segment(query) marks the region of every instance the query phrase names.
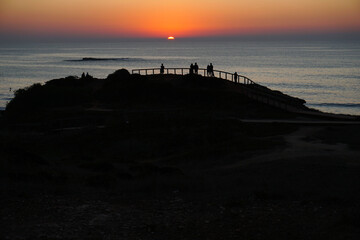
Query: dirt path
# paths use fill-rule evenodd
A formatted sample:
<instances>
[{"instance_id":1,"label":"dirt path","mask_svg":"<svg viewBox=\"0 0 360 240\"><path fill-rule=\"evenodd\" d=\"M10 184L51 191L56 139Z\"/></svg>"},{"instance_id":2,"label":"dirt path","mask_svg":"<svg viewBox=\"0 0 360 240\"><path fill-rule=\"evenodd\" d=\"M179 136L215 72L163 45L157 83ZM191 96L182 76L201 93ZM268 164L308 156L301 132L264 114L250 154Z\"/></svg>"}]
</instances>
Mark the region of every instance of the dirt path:
<instances>
[{"instance_id":1,"label":"dirt path","mask_svg":"<svg viewBox=\"0 0 360 240\"><path fill-rule=\"evenodd\" d=\"M345 164L360 165L360 162L354 160L360 159L360 151L351 150L346 144L339 142L335 144L324 143L324 142L318 139L312 139L312 136L318 132L326 130L325 127L315 126L305 126L298 129L298 130L292 133L284 135L283 138L286 143L286 147L282 149L277 149L271 150L263 154L257 155L231 165L224 166L224 168L234 168L243 167L249 165L253 165L270 162L286 160L288 161L294 159L307 159L319 157L325 157L331 155L331 157L338 157L347 161L343 163Z\"/></svg>"}]
</instances>

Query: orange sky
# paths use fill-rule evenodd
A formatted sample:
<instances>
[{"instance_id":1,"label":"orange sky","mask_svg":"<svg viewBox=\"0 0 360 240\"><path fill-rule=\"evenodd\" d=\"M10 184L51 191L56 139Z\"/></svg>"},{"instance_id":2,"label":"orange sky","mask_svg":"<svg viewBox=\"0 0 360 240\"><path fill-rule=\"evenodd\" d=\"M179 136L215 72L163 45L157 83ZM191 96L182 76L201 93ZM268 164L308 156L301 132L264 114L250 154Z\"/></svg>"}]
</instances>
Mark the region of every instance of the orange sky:
<instances>
[{"instance_id":1,"label":"orange sky","mask_svg":"<svg viewBox=\"0 0 360 240\"><path fill-rule=\"evenodd\" d=\"M172 35L179 37L234 35L260 33L329 32L360 31L360 0L210 0L158 0L0 0L0 32L35 34L93 35L131 37L165 37Z\"/></svg>"}]
</instances>

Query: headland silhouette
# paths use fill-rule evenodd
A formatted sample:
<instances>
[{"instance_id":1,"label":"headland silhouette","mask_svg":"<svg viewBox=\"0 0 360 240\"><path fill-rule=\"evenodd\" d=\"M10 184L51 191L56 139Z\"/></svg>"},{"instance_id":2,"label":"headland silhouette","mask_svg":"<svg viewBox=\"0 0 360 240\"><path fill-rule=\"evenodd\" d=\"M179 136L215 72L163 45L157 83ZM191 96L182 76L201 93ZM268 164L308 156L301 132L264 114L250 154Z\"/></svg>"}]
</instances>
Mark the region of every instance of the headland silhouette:
<instances>
[{"instance_id":1,"label":"headland silhouette","mask_svg":"<svg viewBox=\"0 0 360 240\"><path fill-rule=\"evenodd\" d=\"M360 176L358 138L360 131L359 121L353 116L314 114L319 112L306 107L303 100L289 96L253 83L245 84L240 75L231 81L212 76L220 72L198 69L198 74L181 73L181 69L172 69L164 67L156 70L136 71L132 74L127 70L121 69L102 79L95 78L89 73L57 79L18 90L0 118L0 152L2 188L1 237L12 239L34 238L51 239L91 238L124 239L193 239L195 233L197 238L220 239L246 239L250 236L260 239L287 239L291 237L299 239L330 239L350 235L357 238L360 193L358 182ZM291 108L271 103L270 99L286 102ZM319 227L324 231L319 236Z\"/></svg>"}]
</instances>

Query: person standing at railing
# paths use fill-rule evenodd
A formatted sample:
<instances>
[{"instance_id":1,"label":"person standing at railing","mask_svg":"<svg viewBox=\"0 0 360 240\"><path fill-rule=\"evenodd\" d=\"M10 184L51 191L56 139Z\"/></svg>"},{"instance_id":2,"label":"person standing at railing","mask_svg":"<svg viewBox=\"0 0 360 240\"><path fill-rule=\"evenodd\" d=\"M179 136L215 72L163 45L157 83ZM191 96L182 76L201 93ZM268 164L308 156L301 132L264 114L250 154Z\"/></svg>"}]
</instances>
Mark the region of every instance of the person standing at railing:
<instances>
[{"instance_id":1,"label":"person standing at railing","mask_svg":"<svg viewBox=\"0 0 360 240\"><path fill-rule=\"evenodd\" d=\"M237 83L238 81L238 75L236 71L233 76L234 76L234 82Z\"/></svg>"},{"instance_id":2,"label":"person standing at railing","mask_svg":"<svg viewBox=\"0 0 360 240\"><path fill-rule=\"evenodd\" d=\"M193 63L191 63L189 73L190 74L192 75L194 72L194 67Z\"/></svg>"},{"instance_id":3,"label":"person standing at railing","mask_svg":"<svg viewBox=\"0 0 360 240\"><path fill-rule=\"evenodd\" d=\"M160 69L160 74L164 74L164 69L165 69L163 64L162 62Z\"/></svg>"},{"instance_id":4,"label":"person standing at railing","mask_svg":"<svg viewBox=\"0 0 360 240\"><path fill-rule=\"evenodd\" d=\"M213 77L214 77L214 72L212 63L210 63L209 68L210 72L210 76Z\"/></svg>"},{"instance_id":5,"label":"person standing at railing","mask_svg":"<svg viewBox=\"0 0 360 240\"><path fill-rule=\"evenodd\" d=\"M195 61L194 70L195 74L198 74L198 71L199 67L197 63Z\"/></svg>"}]
</instances>

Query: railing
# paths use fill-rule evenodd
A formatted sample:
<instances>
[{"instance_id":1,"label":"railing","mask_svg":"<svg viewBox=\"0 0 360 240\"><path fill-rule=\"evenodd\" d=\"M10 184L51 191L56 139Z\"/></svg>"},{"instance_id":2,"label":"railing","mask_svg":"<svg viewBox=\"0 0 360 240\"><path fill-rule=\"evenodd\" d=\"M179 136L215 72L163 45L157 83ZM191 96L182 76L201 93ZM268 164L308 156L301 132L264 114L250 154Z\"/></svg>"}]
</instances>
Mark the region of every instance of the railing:
<instances>
[{"instance_id":1,"label":"railing","mask_svg":"<svg viewBox=\"0 0 360 240\"><path fill-rule=\"evenodd\" d=\"M236 78L234 73L224 72L226 71L213 70L212 72L208 72L207 69L201 68L199 68L197 74L194 73L194 75L200 75L206 77L215 77L237 83L250 84L257 84L245 76L239 75L238 74ZM132 74L149 75L161 74L161 68L151 68L149 69L134 69L132 70ZM164 70L164 74L170 74L181 75L190 74L190 69L188 68L165 68Z\"/></svg>"}]
</instances>

